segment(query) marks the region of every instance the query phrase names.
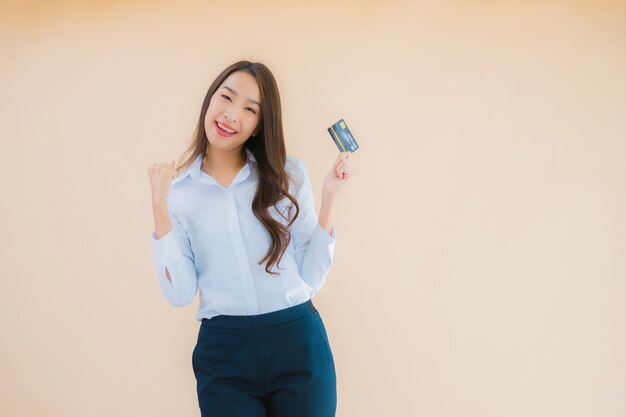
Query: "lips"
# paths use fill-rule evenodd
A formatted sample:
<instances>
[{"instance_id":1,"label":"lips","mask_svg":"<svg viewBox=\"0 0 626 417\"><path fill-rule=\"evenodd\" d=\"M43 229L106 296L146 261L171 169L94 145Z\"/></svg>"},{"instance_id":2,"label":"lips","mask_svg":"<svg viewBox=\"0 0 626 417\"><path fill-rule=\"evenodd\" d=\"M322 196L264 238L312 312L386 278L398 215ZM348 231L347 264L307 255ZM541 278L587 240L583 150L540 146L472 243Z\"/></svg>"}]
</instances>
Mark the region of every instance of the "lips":
<instances>
[{"instance_id":1,"label":"lips","mask_svg":"<svg viewBox=\"0 0 626 417\"><path fill-rule=\"evenodd\" d=\"M214 125L214 129L217 135L218 135L225 138L229 138L235 136L237 132L233 133L230 133L224 130L219 126L217 122L215 122Z\"/></svg>"},{"instance_id":2,"label":"lips","mask_svg":"<svg viewBox=\"0 0 626 417\"><path fill-rule=\"evenodd\" d=\"M216 121L216 123L218 126L218 127L227 129L233 131L232 133L237 133L236 129L226 123L220 121ZM224 130L225 132L230 134L231 132L226 131L227 130L221 129Z\"/></svg>"}]
</instances>

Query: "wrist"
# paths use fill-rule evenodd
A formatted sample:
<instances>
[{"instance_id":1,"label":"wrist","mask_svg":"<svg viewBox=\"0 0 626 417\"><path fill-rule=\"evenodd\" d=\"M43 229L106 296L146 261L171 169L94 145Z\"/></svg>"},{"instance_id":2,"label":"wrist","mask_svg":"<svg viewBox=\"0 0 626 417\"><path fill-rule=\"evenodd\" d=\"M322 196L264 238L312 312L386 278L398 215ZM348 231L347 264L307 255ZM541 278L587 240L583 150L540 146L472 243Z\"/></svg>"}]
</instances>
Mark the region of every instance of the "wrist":
<instances>
[{"instance_id":1,"label":"wrist","mask_svg":"<svg viewBox=\"0 0 626 417\"><path fill-rule=\"evenodd\" d=\"M322 192L322 201L323 205L325 203L329 204L333 202L335 197L335 194L323 189Z\"/></svg>"},{"instance_id":2,"label":"wrist","mask_svg":"<svg viewBox=\"0 0 626 417\"><path fill-rule=\"evenodd\" d=\"M153 199L152 202L152 207L157 209L161 209L162 208L167 207L167 201L158 199L157 200Z\"/></svg>"}]
</instances>

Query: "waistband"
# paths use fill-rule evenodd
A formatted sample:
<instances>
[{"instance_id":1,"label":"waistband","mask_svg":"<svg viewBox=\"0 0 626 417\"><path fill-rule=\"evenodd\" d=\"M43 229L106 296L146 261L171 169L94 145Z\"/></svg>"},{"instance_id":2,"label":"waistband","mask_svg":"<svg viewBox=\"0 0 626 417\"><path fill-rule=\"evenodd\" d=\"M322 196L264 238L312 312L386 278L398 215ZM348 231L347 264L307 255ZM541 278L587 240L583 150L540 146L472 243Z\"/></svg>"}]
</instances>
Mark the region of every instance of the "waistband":
<instances>
[{"instance_id":1,"label":"waistband","mask_svg":"<svg viewBox=\"0 0 626 417\"><path fill-rule=\"evenodd\" d=\"M267 327L281 324L311 315L317 313L317 310L310 299L307 302L272 312L254 315L219 315L215 316L210 319L202 318L201 326L209 328L236 329L250 329Z\"/></svg>"}]
</instances>

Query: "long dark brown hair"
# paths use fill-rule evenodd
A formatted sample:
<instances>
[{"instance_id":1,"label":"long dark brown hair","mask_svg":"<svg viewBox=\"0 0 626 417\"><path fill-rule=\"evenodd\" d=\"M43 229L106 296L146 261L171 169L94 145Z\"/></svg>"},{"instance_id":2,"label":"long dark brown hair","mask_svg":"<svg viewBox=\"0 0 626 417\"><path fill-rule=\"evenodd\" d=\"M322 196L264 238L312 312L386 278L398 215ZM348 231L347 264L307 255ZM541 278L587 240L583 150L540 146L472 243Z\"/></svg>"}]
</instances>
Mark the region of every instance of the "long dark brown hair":
<instances>
[{"instance_id":1,"label":"long dark brown hair","mask_svg":"<svg viewBox=\"0 0 626 417\"><path fill-rule=\"evenodd\" d=\"M280 273L270 272L271 268L281 260L291 238L289 228L298 216L300 210L297 201L288 191L290 175L285 171L286 153L282 123L280 95L274 76L264 64L242 60L230 65L218 75L210 86L204 99L196 129L193 135L192 143L180 157L177 172L181 174L200 155L205 155L208 143L204 121L212 96L229 75L237 71L243 71L255 77L260 91L261 105L261 119L254 135L247 140L241 150L242 156L246 158L246 147L256 158L259 180L252 204L252 209L255 216L264 226L271 236L271 245L263 259L258 261L259 265L268 260L265 271L273 275L280 275ZM285 196L295 205L295 216L290 220L277 210L289 222L286 226L273 218L268 211L269 207L273 206Z\"/></svg>"}]
</instances>

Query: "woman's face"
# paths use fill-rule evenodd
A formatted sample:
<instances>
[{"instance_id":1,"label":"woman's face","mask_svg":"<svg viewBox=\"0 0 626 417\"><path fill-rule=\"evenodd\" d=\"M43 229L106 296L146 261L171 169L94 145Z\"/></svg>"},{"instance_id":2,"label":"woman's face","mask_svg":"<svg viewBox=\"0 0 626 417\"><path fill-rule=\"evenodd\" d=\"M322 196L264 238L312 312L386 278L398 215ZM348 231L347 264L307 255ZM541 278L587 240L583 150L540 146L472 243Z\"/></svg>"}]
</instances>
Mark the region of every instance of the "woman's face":
<instances>
[{"instance_id":1,"label":"woman's face","mask_svg":"<svg viewBox=\"0 0 626 417\"><path fill-rule=\"evenodd\" d=\"M254 132L261 120L260 93L255 77L245 72L237 71L227 77L211 98L209 106L204 120L205 128L210 145L227 150L233 150L241 147ZM222 131L220 127L237 131L233 134Z\"/></svg>"}]
</instances>

